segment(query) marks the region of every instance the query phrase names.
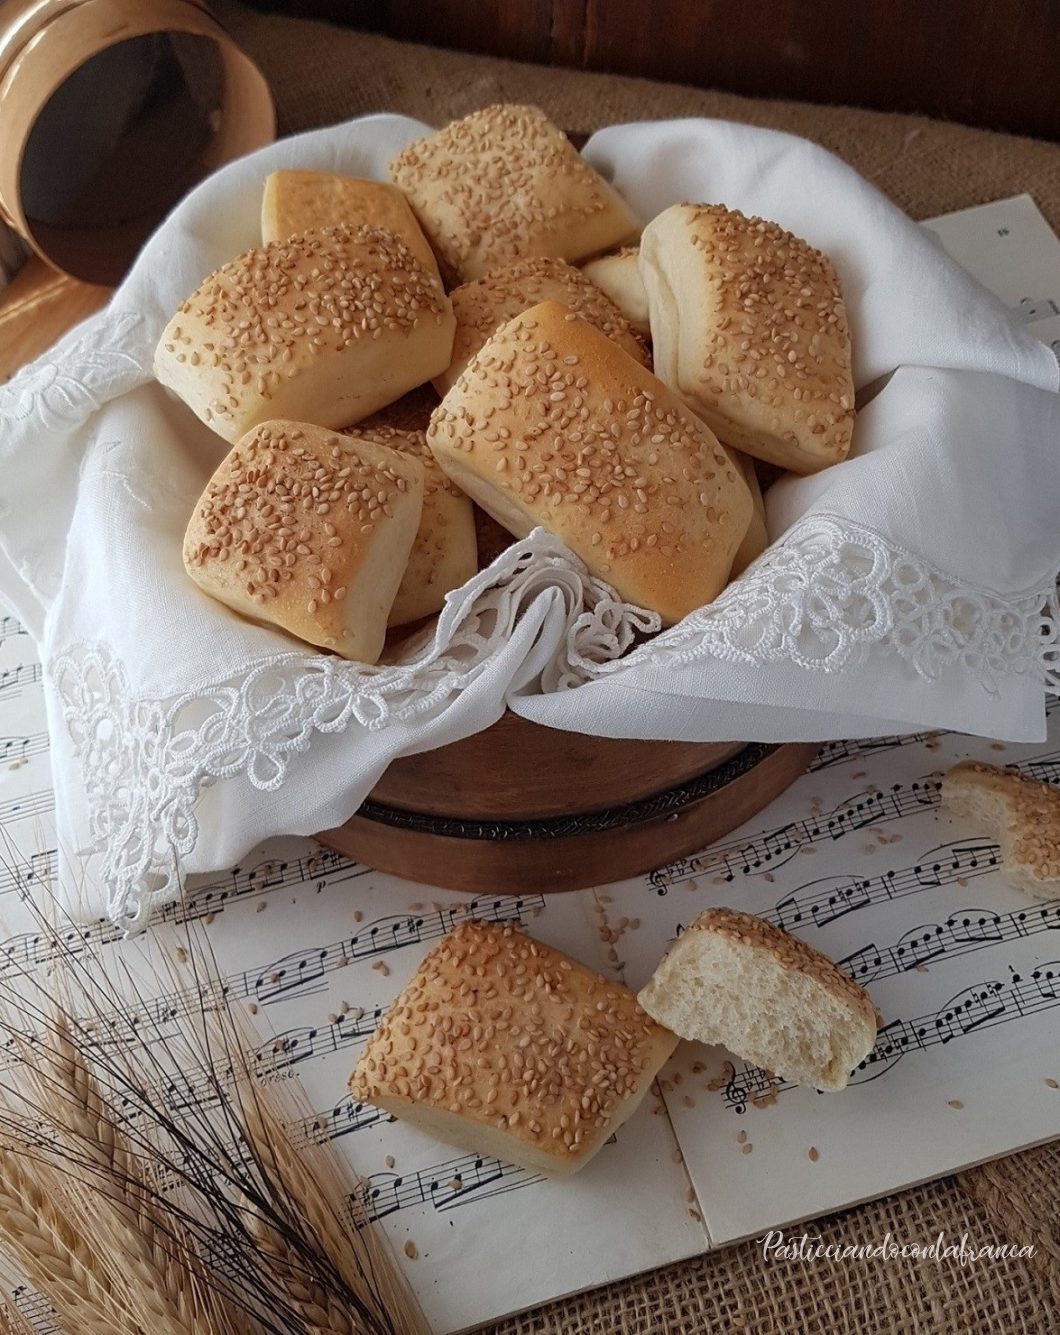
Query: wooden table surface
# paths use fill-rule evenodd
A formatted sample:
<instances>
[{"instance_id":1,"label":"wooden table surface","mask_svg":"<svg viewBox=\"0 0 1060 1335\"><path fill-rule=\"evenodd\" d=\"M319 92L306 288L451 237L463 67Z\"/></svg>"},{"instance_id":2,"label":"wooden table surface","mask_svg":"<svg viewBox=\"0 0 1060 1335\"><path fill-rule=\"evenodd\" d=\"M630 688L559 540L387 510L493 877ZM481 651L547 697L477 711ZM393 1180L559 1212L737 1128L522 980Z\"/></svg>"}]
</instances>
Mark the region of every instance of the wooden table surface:
<instances>
[{"instance_id":1,"label":"wooden table surface","mask_svg":"<svg viewBox=\"0 0 1060 1335\"><path fill-rule=\"evenodd\" d=\"M46 350L70 327L103 305L110 295L110 289L82 283L53 271L34 256L23 267L8 286L0 294L0 383L10 378L14 371Z\"/></svg>"}]
</instances>

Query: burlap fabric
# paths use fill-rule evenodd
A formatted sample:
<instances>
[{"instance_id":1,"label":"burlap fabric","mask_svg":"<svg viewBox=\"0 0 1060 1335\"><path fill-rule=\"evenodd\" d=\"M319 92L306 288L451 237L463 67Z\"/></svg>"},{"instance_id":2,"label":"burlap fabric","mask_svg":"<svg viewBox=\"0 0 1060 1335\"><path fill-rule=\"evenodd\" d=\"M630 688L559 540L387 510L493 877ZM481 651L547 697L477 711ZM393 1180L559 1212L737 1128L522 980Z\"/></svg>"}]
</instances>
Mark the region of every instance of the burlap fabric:
<instances>
[{"instance_id":1,"label":"burlap fabric","mask_svg":"<svg viewBox=\"0 0 1060 1335\"><path fill-rule=\"evenodd\" d=\"M896 1240L927 1244L943 1229L951 1241L967 1233L972 1244L1034 1244L1036 1257L961 1266L955 1261L765 1261L752 1242L542 1308L491 1327L493 1335L595 1335L735 1331L813 1335L1009 1332L1060 1332L1060 1141L815 1222L812 1231L838 1244L882 1242L888 1230ZM647 81L546 68L425 48L300 20L263 16L223 2L218 8L234 35L262 67L274 91L282 134L389 109L438 124L498 100L535 102L569 130L589 131L612 122L694 115L719 116L787 130L816 140L844 158L914 217L921 218L1028 190L1056 228L1060 228L1060 146L907 116L746 98ZM631 1202L630 1227L637 1227L635 1204Z\"/></svg>"}]
</instances>

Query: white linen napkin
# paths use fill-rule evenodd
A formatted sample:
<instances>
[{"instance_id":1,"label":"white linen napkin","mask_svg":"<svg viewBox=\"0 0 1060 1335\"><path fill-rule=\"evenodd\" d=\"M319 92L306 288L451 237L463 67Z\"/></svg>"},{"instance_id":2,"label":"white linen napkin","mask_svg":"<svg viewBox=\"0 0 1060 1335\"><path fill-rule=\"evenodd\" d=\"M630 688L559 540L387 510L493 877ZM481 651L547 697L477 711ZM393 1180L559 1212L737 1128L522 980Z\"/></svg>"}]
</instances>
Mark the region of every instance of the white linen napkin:
<instances>
[{"instance_id":1,"label":"white linen napkin","mask_svg":"<svg viewBox=\"0 0 1060 1335\"><path fill-rule=\"evenodd\" d=\"M824 739L941 726L1019 741L1044 737L1044 679L1056 663L1055 578L1060 562L1058 367L1050 351L1018 327L999 303L940 252L937 242L825 150L785 134L699 119L613 127L595 135L584 152L646 218L679 199L713 200L773 219L820 246L837 262L852 323L859 410L851 459L810 479L785 478L767 493L771 548L713 604L627 654L636 632L656 628L650 615L624 604L555 539L539 529L450 598L434 632L403 662L368 669L313 652L280 633L246 623L203 595L183 574L180 541L193 504L220 454L217 438L150 379L152 349L170 313L208 272L257 242L262 181L277 167L310 167L383 178L389 157L428 128L403 117L375 116L281 142L227 167L195 190L155 235L110 304L0 390L0 590L37 640L45 667L61 847L91 852L76 874L79 913L106 913L133 929L177 890L182 874L230 866L267 835L323 830L348 818L393 757L439 746L490 725L506 707L551 726L601 735L726 740Z\"/></svg>"}]
</instances>

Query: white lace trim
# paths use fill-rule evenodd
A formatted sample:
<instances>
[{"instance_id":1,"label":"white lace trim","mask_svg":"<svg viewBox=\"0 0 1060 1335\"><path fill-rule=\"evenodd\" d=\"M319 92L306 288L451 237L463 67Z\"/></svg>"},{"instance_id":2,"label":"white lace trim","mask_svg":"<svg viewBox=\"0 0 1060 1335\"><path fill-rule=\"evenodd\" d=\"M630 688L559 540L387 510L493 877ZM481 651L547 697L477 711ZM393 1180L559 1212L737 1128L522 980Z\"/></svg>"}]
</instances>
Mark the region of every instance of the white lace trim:
<instances>
[{"instance_id":1,"label":"white lace trim","mask_svg":"<svg viewBox=\"0 0 1060 1335\"><path fill-rule=\"evenodd\" d=\"M710 605L627 654L635 639L658 629L658 617L620 601L612 589L591 577L559 540L539 529L448 599L434 631L395 664L364 667L329 656L290 652L263 659L238 676L166 700L134 698L123 666L105 646L79 646L55 657L51 672L83 773L92 845L101 855L111 917L133 930L142 926L153 907L177 894L181 861L194 847L198 833L194 804L205 786L244 774L259 789L273 791L284 782L290 757L307 749L315 732L341 732L353 721L370 730L442 710L450 697L470 686L510 636L519 618L542 591L559 590L566 607L566 634L538 681L543 692L564 690L640 663L677 665L708 655L753 666L782 660L816 672L838 673L862 666L871 654L900 656L920 678L933 681L956 666L996 694L999 675L1032 673L1057 685L1058 641L1055 587L1009 596L966 586L863 526L828 515L802 520Z\"/></svg>"},{"instance_id":2,"label":"white lace trim","mask_svg":"<svg viewBox=\"0 0 1060 1335\"><path fill-rule=\"evenodd\" d=\"M54 657L51 673L81 767L86 792L91 845L102 856L101 879L107 891L109 916L133 931L143 926L153 907L177 895L181 860L194 848L199 833L194 807L203 788L244 773L255 787L271 792L283 783L291 757L308 749L314 732L342 732L353 720L369 730L441 710L450 696L468 687L511 635L517 620L538 594L550 589L563 595L568 615L562 645L541 676L542 690L566 689L586 679L586 669L623 655L637 636L658 630L657 616L621 602L612 589L593 578L557 539L540 530L510 548L447 601L434 633L407 652L400 663L367 667L330 656L291 652L260 659L238 678L212 683L168 700L135 698L124 668L105 645L76 647Z\"/></svg>"},{"instance_id":3,"label":"white lace trim","mask_svg":"<svg viewBox=\"0 0 1060 1335\"><path fill-rule=\"evenodd\" d=\"M678 665L708 656L751 666L784 661L809 670L834 674L860 668L871 655L900 657L924 680L934 681L956 666L996 697L999 676L1034 674L1052 691L1060 689L1060 622L1055 581L1026 593L1003 595L988 589L969 586L865 526L833 515L813 515L796 524L715 600L618 662L574 664L586 676L599 676L644 663Z\"/></svg>"}]
</instances>

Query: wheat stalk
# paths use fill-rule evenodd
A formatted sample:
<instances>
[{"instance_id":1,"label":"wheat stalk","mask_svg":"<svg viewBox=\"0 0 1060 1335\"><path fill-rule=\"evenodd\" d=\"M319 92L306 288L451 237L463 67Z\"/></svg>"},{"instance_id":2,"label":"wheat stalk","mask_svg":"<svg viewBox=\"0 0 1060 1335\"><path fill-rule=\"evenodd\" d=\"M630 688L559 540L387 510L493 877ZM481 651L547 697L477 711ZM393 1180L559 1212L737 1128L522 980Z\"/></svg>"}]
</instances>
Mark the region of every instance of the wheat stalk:
<instances>
[{"instance_id":1,"label":"wheat stalk","mask_svg":"<svg viewBox=\"0 0 1060 1335\"><path fill-rule=\"evenodd\" d=\"M350 1230L344 1226L337 1206L305 1159L294 1150L281 1123L254 1090L242 1111L248 1138L256 1163L277 1198L281 1218L301 1233L302 1246L295 1248L259 1215L249 1226L257 1244L274 1256L277 1244L287 1255L275 1258L284 1261L292 1296L298 1284L307 1291L308 1300L298 1297L299 1308L307 1320L315 1320L318 1331L355 1335L366 1325L350 1316L351 1302L343 1300L342 1288L365 1309L365 1316L380 1329L393 1329L403 1335L416 1335L427 1330L421 1313L374 1230ZM308 1272L306 1251L318 1253L335 1278L328 1284L316 1283ZM328 1294L327 1305L319 1302L319 1292Z\"/></svg>"},{"instance_id":2,"label":"wheat stalk","mask_svg":"<svg viewBox=\"0 0 1060 1335\"><path fill-rule=\"evenodd\" d=\"M106 1275L100 1271L93 1248L70 1222L60 1203L63 1199L59 1177L38 1161L24 1168L17 1153L9 1147L0 1147L0 1241L34 1286L45 1293L67 1328L91 1335L136 1335L137 1328L114 1297Z\"/></svg>"},{"instance_id":3,"label":"wheat stalk","mask_svg":"<svg viewBox=\"0 0 1060 1335\"><path fill-rule=\"evenodd\" d=\"M119 1133L92 1073L73 1042L61 1015L52 1029L53 1042L37 1066L41 1102L49 1122L78 1155L84 1158L106 1186L102 1193L92 1191L83 1200L83 1208L96 1219L107 1246L104 1268L111 1272L112 1288L120 1289L127 1306L142 1327L154 1335L184 1335L199 1330L218 1335L232 1326L231 1316L224 1312L219 1298L209 1287L188 1241L176 1235L170 1218L163 1227L157 1216L154 1200L141 1178L135 1157Z\"/></svg>"}]
</instances>

